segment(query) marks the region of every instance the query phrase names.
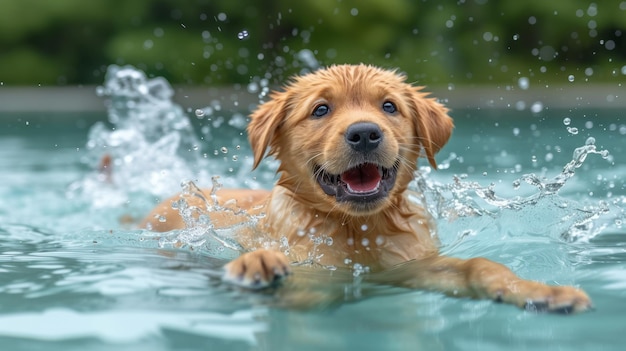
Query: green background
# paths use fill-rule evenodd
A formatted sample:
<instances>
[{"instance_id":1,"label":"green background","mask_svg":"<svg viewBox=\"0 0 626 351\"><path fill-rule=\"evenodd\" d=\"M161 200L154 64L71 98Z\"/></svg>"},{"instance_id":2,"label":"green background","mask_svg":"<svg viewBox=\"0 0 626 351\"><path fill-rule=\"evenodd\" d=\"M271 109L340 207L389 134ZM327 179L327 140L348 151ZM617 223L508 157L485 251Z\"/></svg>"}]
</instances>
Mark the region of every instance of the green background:
<instances>
[{"instance_id":1,"label":"green background","mask_svg":"<svg viewBox=\"0 0 626 351\"><path fill-rule=\"evenodd\" d=\"M1 0L0 5L0 84L7 86L50 86L101 83L108 64L133 64L153 76L164 76L174 84L211 85L245 84L255 79L266 78L272 83L282 82L289 75L313 68L298 56L302 49L309 50L320 64L367 62L389 68L398 67L414 82L433 85L460 84L513 84L521 77L528 77L538 83L619 82L626 76L626 1L472 0L442 1L377 0L348 1L344 0L261 0L243 1L221 0Z\"/></svg>"}]
</instances>

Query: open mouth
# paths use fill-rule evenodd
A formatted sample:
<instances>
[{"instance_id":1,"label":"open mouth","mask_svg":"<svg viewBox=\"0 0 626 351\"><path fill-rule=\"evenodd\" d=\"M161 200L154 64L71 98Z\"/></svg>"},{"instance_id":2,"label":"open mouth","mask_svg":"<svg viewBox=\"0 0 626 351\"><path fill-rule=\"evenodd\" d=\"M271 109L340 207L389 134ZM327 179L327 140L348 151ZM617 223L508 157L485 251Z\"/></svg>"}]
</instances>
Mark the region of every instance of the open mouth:
<instances>
[{"instance_id":1,"label":"open mouth","mask_svg":"<svg viewBox=\"0 0 626 351\"><path fill-rule=\"evenodd\" d=\"M318 182L323 191L328 195L335 196L338 202L349 202L369 203L384 198L393 187L395 183L397 173L398 163L397 163L389 169L372 163L365 163L347 170L340 174L331 174L326 172L318 166L315 170Z\"/></svg>"}]
</instances>

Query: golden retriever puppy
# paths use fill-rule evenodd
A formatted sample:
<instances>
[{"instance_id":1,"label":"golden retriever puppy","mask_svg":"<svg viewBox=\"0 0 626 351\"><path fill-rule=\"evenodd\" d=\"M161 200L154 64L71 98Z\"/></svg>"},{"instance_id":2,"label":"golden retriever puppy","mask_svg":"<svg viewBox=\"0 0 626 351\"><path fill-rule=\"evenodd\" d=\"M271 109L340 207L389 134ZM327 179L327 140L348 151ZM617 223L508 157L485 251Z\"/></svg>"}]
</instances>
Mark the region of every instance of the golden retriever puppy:
<instances>
[{"instance_id":1,"label":"golden retriever puppy","mask_svg":"<svg viewBox=\"0 0 626 351\"><path fill-rule=\"evenodd\" d=\"M449 139L454 124L445 107L405 81L405 77L394 72L364 65L337 65L296 78L280 92L274 92L269 100L252 113L248 133L254 156L254 168L268 154L280 161L279 179L271 192L256 190L221 190L217 192L218 202L246 210L251 214L261 214L257 230L243 230L238 240L248 251L225 266L225 280L251 288L264 287L289 274L291 262L311 262L326 266L346 267L346 262L359 263L376 273L409 261L414 262L404 267L405 275L401 280L392 274L378 274L383 282L442 292L450 295L489 299L526 308L566 313L583 311L591 307L591 301L583 291L570 286L551 286L519 278L503 265L481 258L465 260L439 255L434 227L426 210L409 199L408 184L414 177L418 157L423 156L435 167L435 155ZM184 224L168 199L157 207L144 221L143 225L158 231L184 228ZM276 242L286 237L287 246L257 249L254 236L260 233ZM235 211L210 214L215 226L231 225L237 221ZM190 205L203 206L200 199Z\"/></svg>"}]
</instances>

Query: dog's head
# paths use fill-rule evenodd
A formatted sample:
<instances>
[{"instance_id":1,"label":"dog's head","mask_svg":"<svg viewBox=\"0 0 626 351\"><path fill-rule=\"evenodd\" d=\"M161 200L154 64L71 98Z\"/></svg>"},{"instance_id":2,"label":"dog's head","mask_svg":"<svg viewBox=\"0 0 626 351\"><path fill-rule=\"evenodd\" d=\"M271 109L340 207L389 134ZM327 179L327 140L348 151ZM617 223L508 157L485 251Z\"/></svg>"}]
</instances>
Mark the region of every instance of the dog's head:
<instances>
[{"instance_id":1,"label":"dog's head","mask_svg":"<svg viewBox=\"0 0 626 351\"><path fill-rule=\"evenodd\" d=\"M349 215L367 215L389 206L395 197L406 189L417 167L417 157L424 155L432 166L436 167L434 155L449 139L453 125L446 108L405 81L405 77L394 72L364 65L339 65L296 78L281 92L272 93L271 99L252 113L248 133L254 156L254 168L264 158L266 149L281 162L279 184L288 188L302 201L321 210L338 210Z\"/></svg>"}]
</instances>

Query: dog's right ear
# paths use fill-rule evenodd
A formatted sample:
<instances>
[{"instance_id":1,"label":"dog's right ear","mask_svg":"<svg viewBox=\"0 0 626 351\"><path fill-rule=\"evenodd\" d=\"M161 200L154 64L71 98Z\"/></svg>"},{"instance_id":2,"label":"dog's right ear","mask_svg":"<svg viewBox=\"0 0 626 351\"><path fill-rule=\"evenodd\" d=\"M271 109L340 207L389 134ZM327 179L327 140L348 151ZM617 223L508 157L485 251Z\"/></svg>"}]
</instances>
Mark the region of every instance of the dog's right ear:
<instances>
[{"instance_id":1,"label":"dog's right ear","mask_svg":"<svg viewBox=\"0 0 626 351\"><path fill-rule=\"evenodd\" d=\"M266 148L270 148L268 155L274 155L277 151L277 133L286 116L286 102L287 98L285 92L275 92L270 95L270 100L258 106L256 110L250 115L251 120L247 128L248 137L254 156L253 170L257 167L261 161L265 156Z\"/></svg>"}]
</instances>

